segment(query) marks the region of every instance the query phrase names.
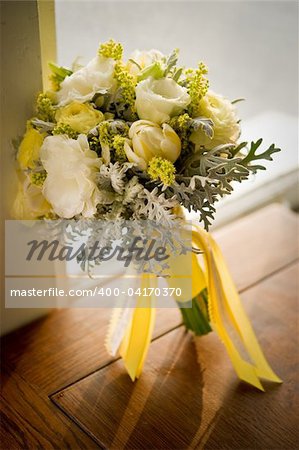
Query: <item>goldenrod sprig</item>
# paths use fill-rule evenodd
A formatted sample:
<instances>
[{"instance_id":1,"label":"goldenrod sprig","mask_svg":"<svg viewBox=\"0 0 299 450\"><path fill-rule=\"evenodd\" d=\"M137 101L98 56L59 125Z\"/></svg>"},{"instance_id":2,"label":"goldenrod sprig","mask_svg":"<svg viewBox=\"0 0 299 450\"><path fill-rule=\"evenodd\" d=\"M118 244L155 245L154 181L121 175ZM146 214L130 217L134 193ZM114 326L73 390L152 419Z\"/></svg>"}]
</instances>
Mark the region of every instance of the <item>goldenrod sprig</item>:
<instances>
[{"instance_id":1,"label":"goldenrod sprig","mask_svg":"<svg viewBox=\"0 0 299 450\"><path fill-rule=\"evenodd\" d=\"M47 173L45 172L34 172L30 174L30 179L31 183L39 187L42 187L45 180L47 176Z\"/></svg>"},{"instance_id":2,"label":"goldenrod sprig","mask_svg":"<svg viewBox=\"0 0 299 450\"><path fill-rule=\"evenodd\" d=\"M118 134L114 136L113 140L112 145L115 151L115 159L120 162L124 162L127 161L127 157L124 148L125 143L127 139L119 134Z\"/></svg>"},{"instance_id":3,"label":"goldenrod sprig","mask_svg":"<svg viewBox=\"0 0 299 450\"><path fill-rule=\"evenodd\" d=\"M53 135L57 135L62 134L66 135L70 138L73 139L77 139L79 133L72 129L70 125L62 123L61 123L53 129Z\"/></svg>"},{"instance_id":4,"label":"goldenrod sprig","mask_svg":"<svg viewBox=\"0 0 299 450\"><path fill-rule=\"evenodd\" d=\"M40 120L47 122L54 122L55 120L55 109L51 100L47 94L45 93L40 93L37 98L36 104L37 116Z\"/></svg>"},{"instance_id":5,"label":"goldenrod sprig","mask_svg":"<svg viewBox=\"0 0 299 450\"><path fill-rule=\"evenodd\" d=\"M121 44L116 42L112 39L111 38L108 42L100 44L99 50L98 51L99 55L107 58L111 58L117 61L122 60L123 48Z\"/></svg>"},{"instance_id":6,"label":"goldenrod sprig","mask_svg":"<svg viewBox=\"0 0 299 450\"><path fill-rule=\"evenodd\" d=\"M154 157L150 160L147 171L151 179L155 180L159 179L165 185L170 185L174 183L175 179L175 174L176 170L172 162L161 157Z\"/></svg>"},{"instance_id":7,"label":"goldenrod sprig","mask_svg":"<svg viewBox=\"0 0 299 450\"><path fill-rule=\"evenodd\" d=\"M121 100L124 105L133 109L134 109L135 99L135 95L136 77L129 73L127 69L123 63L119 62L115 65L114 75L114 79L115 78L118 84L120 90Z\"/></svg>"},{"instance_id":8,"label":"goldenrod sprig","mask_svg":"<svg viewBox=\"0 0 299 450\"><path fill-rule=\"evenodd\" d=\"M192 117L198 116L199 112L199 105L200 101L206 94L208 90L209 86L209 82L205 75L209 72L205 64L201 62L196 70L192 69L187 69L185 72L185 76L186 78L184 82L188 89L188 92L191 98L191 102L189 108L189 112Z\"/></svg>"}]
</instances>

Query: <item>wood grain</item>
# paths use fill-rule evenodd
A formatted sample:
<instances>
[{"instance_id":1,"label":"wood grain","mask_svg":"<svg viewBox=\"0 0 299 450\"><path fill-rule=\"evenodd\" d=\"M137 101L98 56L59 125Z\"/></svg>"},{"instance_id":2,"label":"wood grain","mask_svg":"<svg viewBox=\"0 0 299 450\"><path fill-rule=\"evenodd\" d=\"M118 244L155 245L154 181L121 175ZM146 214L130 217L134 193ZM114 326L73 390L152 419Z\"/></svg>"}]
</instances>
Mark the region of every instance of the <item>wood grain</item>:
<instances>
[{"instance_id":1,"label":"wood grain","mask_svg":"<svg viewBox=\"0 0 299 450\"><path fill-rule=\"evenodd\" d=\"M298 281L298 265L294 264L250 289L243 295L243 299L269 361L284 381L283 385L265 384L267 392L262 393L238 380L232 369L224 348L214 333L193 341L192 336L184 331L182 326L152 343L143 376L133 385L124 369L122 362L118 361L78 382L52 397L53 401L81 426L92 434L96 442L110 449L182 449L187 448L224 449L298 449L298 432L295 412L298 408L298 390L296 383L297 345L295 339L297 328L295 311L297 303Z\"/></svg>"},{"instance_id":2,"label":"wood grain","mask_svg":"<svg viewBox=\"0 0 299 450\"><path fill-rule=\"evenodd\" d=\"M31 384L49 394L114 360L107 352L104 343L111 314L111 309L71 309L57 311L13 333L2 338L3 356L5 364L9 366L11 371L21 374ZM163 334L170 329L180 324L180 312L176 309L170 309L163 314L159 314L154 335L155 337Z\"/></svg>"},{"instance_id":3,"label":"wood grain","mask_svg":"<svg viewBox=\"0 0 299 450\"><path fill-rule=\"evenodd\" d=\"M250 215L240 219L222 228L215 233L215 237L218 242L228 264L230 271L239 291L242 291L285 266L299 257L298 224L298 216L284 206L277 204L273 204Z\"/></svg>"},{"instance_id":4,"label":"wood grain","mask_svg":"<svg viewBox=\"0 0 299 450\"><path fill-rule=\"evenodd\" d=\"M15 371L32 384L48 394L57 390L102 367L112 361L103 344L106 333L111 311L107 309L70 309L68 310L59 310L3 338L2 342L5 363L9 365L11 370ZM254 284L290 263L298 256L296 245L296 232L297 216L282 206L274 205L257 212L224 228L214 235L222 248L238 288L243 290ZM181 323L180 313L175 309L160 310L157 313L157 321L154 336L157 337L172 329Z\"/></svg>"},{"instance_id":5,"label":"wood grain","mask_svg":"<svg viewBox=\"0 0 299 450\"><path fill-rule=\"evenodd\" d=\"M4 450L48 448L63 449L124 448L195 448L204 446L211 449L263 448L272 449L271 442L278 442L281 449L288 449L296 442L293 429L294 387L295 343L286 338L293 330L292 319L285 325L291 311L285 306L294 298L294 279L285 268L298 258L298 248L296 244L296 216L281 206L270 206L215 233L240 291L255 286L243 295L249 312L273 364L286 381L282 387L272 388L263 396L238 383L224 350L214 333L195 341L180 328L180 315L176 309L158 311L156 327L147 365L141 379L133 385L124 371L121 361L114 361L105 351L104 340L111 311L107 309L79 309L59 310L1 339L2 381L2 401L1 446ZM262 425L267 429L262 439ZM47 397L52 393L55 404ZM261 420L256 414L261 410ZM195 347L198 351L196 362Z\"/></svg>"},{"instance_id":6,"label":"wood grain","mask_svg":"<svg viewBox=\"0 0 299 450\"><path fill-rule=\"evenodd\" d=\"M38 393L21 378L16 374L8 373L3 367L2 372L1 407L1 418L0 437L1 449L5 450L44 449L65 449L70 448L75 450L83 449L90 450L98 447L92 439L80 429L58 409L53 404L46 396L42 396Z\"/></svg>"}]
</instances>

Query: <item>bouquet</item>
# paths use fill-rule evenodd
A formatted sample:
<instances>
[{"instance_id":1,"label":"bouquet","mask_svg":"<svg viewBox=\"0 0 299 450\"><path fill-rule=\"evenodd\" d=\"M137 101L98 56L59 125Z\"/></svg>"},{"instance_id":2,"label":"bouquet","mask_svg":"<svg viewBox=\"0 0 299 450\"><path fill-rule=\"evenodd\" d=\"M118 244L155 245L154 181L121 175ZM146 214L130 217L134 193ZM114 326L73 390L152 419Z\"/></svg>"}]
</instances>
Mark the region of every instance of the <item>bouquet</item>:
<instances>
[{"instance_id":1,"label":"bouquet","mask_svg":"<svg viewBox=\"0 0 299 450\"><path fill-rule=\"evenodd\" d=\"M170 231L178 220L182 220L183 210L195 211L202 226L194 224L192 228L192 304L190 308L180 308L185 327L196 334L204 334L214 329L222 340L240 378L263 390L260 378L281 382L269 366L260 348L227 269L219 248L207 230L215 215L215 203L222 197L232 193L235 182L242 182L259 170L264 170L261 160L272 160L272 154L280 150L273 145L261 151L262 139L249 143L240 141L240 124L235 105L239 100L232 101L210 90L206 65L202 62L195 68L186 68L178 65L178 49L166 56L157 50L136 51L124 62L122 45L111 40L100 45L96 56L84 67L76 66L70 69L51 63L51 89L39 94L36 101L36 115L27 122L27 129L17 151L19 192L14 205L15 218L49 220L65 219L112 222L149 220ZM119 351L133 380L140 375L151 337L154 319L154 307L138 308L126 315L119 310L114 313L106 345L110 351ZM228 327L233 327L250 358L248 362L242 358L229 332ZM148 274L144 274L143 285L150 283ZM203 264L198 257L198 251L203 253Z\"/></svg>"}]
</instances>

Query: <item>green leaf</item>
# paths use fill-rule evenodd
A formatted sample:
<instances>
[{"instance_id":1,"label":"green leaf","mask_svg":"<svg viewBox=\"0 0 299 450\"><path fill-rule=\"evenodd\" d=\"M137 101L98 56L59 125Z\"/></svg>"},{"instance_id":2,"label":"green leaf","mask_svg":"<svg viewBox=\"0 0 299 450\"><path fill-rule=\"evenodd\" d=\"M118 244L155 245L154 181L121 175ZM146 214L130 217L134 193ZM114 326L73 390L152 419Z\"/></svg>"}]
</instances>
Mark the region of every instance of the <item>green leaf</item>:
<instances>
[{"instance_id":1,"label":"green leaf","mask_svg":"<svg viewBox=\"0 0 299 450\"><path fill-rule=\"evenodd\" d=\"M207 136L212 139L214 135L214 131L213 128L214 124L212 120L208 118L200 117L196 117L198 118L193 119L192 124L194 131L197 131L198 129L202 129Z\"/></svg>"},{"instance_id":2,"label":"green leaf","mask_svg":"<svg viewBox=\"0 0 299 450\"><path fill-rule=\"evenodd\" d=\"M251 145L248 154L241 160L240 164L255 173L258 170L265 170L267 169L263 166L259 164L252 164L253 161L262 160L266 160L273 161L272 154L279 152L281 149L276 147L273 143L268 149L261 153L257 154L256 153L262 143L262 138L259 139L259 140L255 142L251 142Z\"/></svg>"},{"instance_id":3,"label":"green leaf","mask_svg":"<svg viewBox=\"0 0 299 450\"><path fill-rule=\"evenodd\" d=\"M231 157L239 156L238 155L240 152L241 154L242 149L246 147L248 143L247 142L243 142L241 143L234 148L230 149Z\"/></svg>"},{"instance_id":4,"label":"green leaf","mask_svg":"<svg viewBox=\"0 0 299 450\"><path fill-rule=\"evenodd\" d=\"M48 65L52 72L51 77L52 81L59 87L62 81L68 76L72 75L73 72L65 67L56 65L55 63L49 62Z\"/></svg>"},{"instance_id":5,"label":"green leaf","mask_svg":"<svg viewBox=\"0 0 299 450\"><path fill-rule=\"evenodd\" d=\"M178 82L179 79L182 74L183 71L183 67L181 67L177 69L174 73L173 77L172 77L174 81Z\"/></svg>"},{"instance_id":6,"label":"green leaf","mask_svg":"<svg viewBox=\"0 0 299 450\"><path fill-rule=\"evenodd\" d=\"M129 61L138 67L139 70L142 70L142 68L134 59L130 58L129 58L128 62Z\"/></svg>"},{"instance_id":7,"label":"green leaf","mask_svg":"<svg viewBox=\"0 0 299 450\"><path fill-rule=\"evenodd\" d=\"M168 58L166 62L166 68L164 72L164 76L165 76L170 72L173 67L175 67L178 60L179 49L174 49Z\"/></svg>"},{"instance_id":8,"label":"green leaf","mask_svg":"<svg viewBox=\"0 0 299 450\"><path fill-rule=\"evenodd\" d=\"M235 104L239 102L245 101L245 99L243 98L239 98L234 100L230 103L233 104Z\"/></svg>"},{"instance_id":9,"label":"green leaf","mask_svg":"<svg viewBox=\"0 0 299 450\"><path fill-rule=\"evenodd\" d=\"M164 74L164 72L159 62L155 62L150 65L146 67L139 73L137 77L137 81L139 82L149 77L152 77L156 79L162 78Z\"/></svg>"}]
</instances>

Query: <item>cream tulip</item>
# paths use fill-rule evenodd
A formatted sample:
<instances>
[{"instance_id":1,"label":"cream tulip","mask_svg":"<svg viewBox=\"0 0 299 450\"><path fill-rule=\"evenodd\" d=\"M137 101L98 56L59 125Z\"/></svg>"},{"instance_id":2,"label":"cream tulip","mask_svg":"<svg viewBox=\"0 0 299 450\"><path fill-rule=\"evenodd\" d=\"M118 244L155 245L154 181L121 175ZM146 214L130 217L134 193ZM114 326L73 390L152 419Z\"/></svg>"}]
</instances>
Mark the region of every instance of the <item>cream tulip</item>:
<instances>
[{"instance_id":1,"label":"cream tulip","mask_svg":"<svg viewBox=\"0 0 299 450\"><path fill-rule=\"evenodd\" d=\"M167 124L160 126L152 122L145 120L139 120L132 124L129 131L129 136L132 142L132 149L128 142L125 145L125 150L128 160L133 163L137 164L140 169L146 170L148 164L151 159L156 156L169 160L171 162L175 162L179 156L181 151L181 142L179 137L173 129Z\"/></svg>"}]
</instances>

